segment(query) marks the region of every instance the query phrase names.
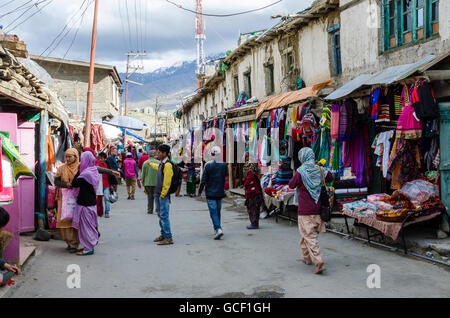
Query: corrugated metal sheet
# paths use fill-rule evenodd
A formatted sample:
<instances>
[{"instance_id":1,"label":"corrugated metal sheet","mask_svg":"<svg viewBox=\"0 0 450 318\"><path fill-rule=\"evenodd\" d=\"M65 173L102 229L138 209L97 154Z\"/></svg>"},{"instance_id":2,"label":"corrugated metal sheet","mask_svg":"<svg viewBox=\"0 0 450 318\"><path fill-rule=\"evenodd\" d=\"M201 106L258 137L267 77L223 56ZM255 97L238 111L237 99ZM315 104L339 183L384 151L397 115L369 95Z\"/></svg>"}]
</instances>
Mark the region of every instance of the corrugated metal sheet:
<instances>
[{"instance_id":1,"label":"corrugated metal sheet","mask_svg":"<svg viewBox=\"0 0 450 318\"><path fill-rule=\"evenodd\" d=\"M427 65L435 59L436 59L436 55L428 55L415 63L393 66L374 74L363 74L354 79L341 87L326 97L324 98L327 100L334 100L342 98L350 94L363 86L369 86L379 84L391 84L395 82L406 78L412 75L417 71L420 71L424 65Z\"/></svg>"},{"instance_id":2,"label":"corrugated metal sheet","mask_svg":"<svg viewBox=\"0 0 450 318\"><path fill-rule=\"evenodd\" d=\"M333 100L338 99L344 97L348 95L357 89L364 85L364 83L373 75L369 74L362 74L357 77L344 85L327 96L323 99L329 100Z\"/></svg>"},{"instance_id":3,"label":"corrugated metal sheet","mask_svg":"<svg viewBox=\"0 0 450 318\"><path fill-rule=\"evenodd\" d=\"M366 85L385 84L391 84L399 80L405 79L413 74L420 69L422 65L429 63L437 57L434 55L429 55L415 63L410 64L406 64L395 66L390 67L382 71L375 74L365 83Z\"/></svg>"}]
</instances>

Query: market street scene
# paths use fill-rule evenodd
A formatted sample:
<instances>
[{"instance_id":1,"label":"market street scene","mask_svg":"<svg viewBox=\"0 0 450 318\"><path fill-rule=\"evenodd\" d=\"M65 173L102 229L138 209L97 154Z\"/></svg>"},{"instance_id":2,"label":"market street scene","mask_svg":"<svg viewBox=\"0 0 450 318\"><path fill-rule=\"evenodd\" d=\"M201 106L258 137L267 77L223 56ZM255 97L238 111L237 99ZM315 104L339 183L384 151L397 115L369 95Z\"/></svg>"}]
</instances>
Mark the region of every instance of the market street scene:
<instances>
[{"instance_id":1,"label":"market street scene","mask_svg":"<svg viewBox=\"0 0 450 318\"><path fill-rule=\"evenodd\" d=\"M208 0L0 0L0 299L47 298L168 298L178 303L185 298L201 300L319 298L450 298L450 0L274 0L230 1ZM216 315L206 304L186 305L170 310ZM238 303L228 302L222 312L238 312Z\"/></svg>"}]
</instances>

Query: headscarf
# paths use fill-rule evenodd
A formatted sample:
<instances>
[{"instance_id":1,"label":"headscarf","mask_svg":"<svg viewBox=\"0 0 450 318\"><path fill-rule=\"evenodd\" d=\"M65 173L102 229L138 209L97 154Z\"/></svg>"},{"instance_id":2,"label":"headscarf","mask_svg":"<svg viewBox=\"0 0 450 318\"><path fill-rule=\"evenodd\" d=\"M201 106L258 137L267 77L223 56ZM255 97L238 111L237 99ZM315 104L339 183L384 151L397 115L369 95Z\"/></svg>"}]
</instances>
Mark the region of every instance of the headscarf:
<instances>
[{"instance_id":1,"label":"headscarf","mask_svg":"<svg viewBox=\"0 0 450 318\"><path fill-rule=\"evenodd\" d=\"M238 100L237 101L236 106L240 106L245 105L248 98L247 94L243 89L239 94ZM244 97L241 96L244 95Z\"/></svg>"},{"instance_id":2,"label":"headscarf","mask_svg":"<svg viewBox=\"0 0 450 318\"><path fill-rule=\"evenodd\" d=\"M76 148L70 148L65 151L65 155L72 155L76 157L76 159L73 163L69 164L67 162L62 166L58 169L56 176L61 177L61 181L66 182L72 182L72 181L79 170L79 154Z\"/></svg>"},{"instance_id":3,"label":"headscarf","mask_svg":"<svg viewBox=\"0 0 450 318\"><path fill-rule=\"evenodd\" d=\"M96 160L93 154L89 151L86 151L81 154L80 173L79 178L83 179L94 187L94 191L97 191L98 185L99 187L100 177L97 168L95 165Z\"/></svg>"},{"instance_id":4,"label":"headscarf","mask_svg":"<svg viewBox=\"0 0 450 318\"><path fill-rule=\"evenodd\" d=\"M321 176L319 166L315 162L315 157L312 149L308 147L305 147L300 150L298 154L301 165L296 171L301 175L303 183L306 188L315 202L317 203L320 196L321 190Z\"/></svg>"}]
</instances>

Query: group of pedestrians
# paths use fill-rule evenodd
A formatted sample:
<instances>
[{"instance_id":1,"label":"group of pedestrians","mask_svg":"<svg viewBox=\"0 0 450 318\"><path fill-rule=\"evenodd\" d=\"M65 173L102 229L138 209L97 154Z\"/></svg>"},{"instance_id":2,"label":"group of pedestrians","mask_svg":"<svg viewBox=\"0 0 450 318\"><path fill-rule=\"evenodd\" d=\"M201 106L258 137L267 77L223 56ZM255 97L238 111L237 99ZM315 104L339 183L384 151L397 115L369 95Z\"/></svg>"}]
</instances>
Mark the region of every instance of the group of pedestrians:
<instances>
[{"instance_id":1,"label":"group of pedestrians","mask_svg":"<svg viewBox=\"0 0 450 318\"><path fill-rule=\"evenodd\" d=\"M148 199L147 214L155 213L159 216L160 234L154 241L158 245L169 245L174 244L169 218L171 194L179 192L179 181L176 190L174 186L175 178L181 178L177 172L178 166L170 159L170 146L163 144L147 153L140 152L136 161L130 151L126 154L121 173L117 159L117 148L111 148L109 156L101 152L96 160L93 150L85 147L80 160L78 151L73 148L66 150L66 163L58 169L54 182L58 187L58 214L57 227L60 228L63 240L67 243L67 250L78 255L92 255L100 235L98 228L98 202L97 192L101 182L103 187L103 198L105 202L105 216L109 217L110 206L109 201L110 191L117 191L117 177L123 176L126 180L128 200L135 200L136 181L141 181ZM316 163L312 148L302 148L299 152L300 166L289 183L289 188L297 189L298 203L298 224L301 237L300 247L303 256L302 261L306 264L315 264L317 274L324 272L324 264L317 239L320 232L325 232L325 226L320 216L320 206L323 184L332 180L332 174ZM222 200L225 196L225 181L227 173L227 165L219 160L222 154L220 148L216 146L210 149L211 160L205 164L197 196L201 196L204 190L214 233L214 239L219 240L224 234L221 223ZM247 209L250 223L246 228L250 230L258 229L261 207L265 208L261 183L258 177L258 166L254 163L246 163L245 168L245 205ZM61 220L61 211L64 198L62 189L73 189L76 197L76 207L72 220ZM189 194L195 196L195 182L189 175L195 175L195 166L192 162L187 165ZM83 249L77 249L81 242Z\"/></svg>"}]
</instances>

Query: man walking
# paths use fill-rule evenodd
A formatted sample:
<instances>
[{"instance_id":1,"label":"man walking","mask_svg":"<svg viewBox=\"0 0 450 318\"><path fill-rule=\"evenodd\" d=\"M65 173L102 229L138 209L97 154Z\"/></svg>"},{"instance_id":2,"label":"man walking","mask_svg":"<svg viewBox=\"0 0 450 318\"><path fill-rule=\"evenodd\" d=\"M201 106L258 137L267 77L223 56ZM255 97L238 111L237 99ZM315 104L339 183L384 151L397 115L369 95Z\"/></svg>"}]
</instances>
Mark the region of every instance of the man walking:
<instances>
[{"instance_id":1,"label":"man walking","mask_svg":"<svg viewBox=\"0 0 450 318\"><path fill-rule=\"evenodd\" d=\"M157 175L157 171L150 166L149 163L159 164L159 162L156 158L156 150L152 150L149 152L150 158L142 164L142 172L141 176L143 185L147 196L148 204L147 213L152 215L154 210L155 194L155 190Z\"/></svg>"},{"instance_id":2,"label":"man walking","mask_svg":"<svg viewBox=\"0 0 450 318\"><path fill-rule=\"evenodd\" d=\"M202 177L198 196L200 196L204 188L205 188L207 203L215 233L214 239L218 240L224 235L221 226L221 204L222 199L225 195L224 188L227 169L226 163L222 163L216 162L221 153L220 147L216 146L212 148L210 153L213 158L214 159L206 163Z\"/></svg>"},{"instance_id":3,"label":"man walking","mask_svg":"<svg viewBox=\"0 0 450 318\"><path fill-rule=\"evenodd\" d=\"M128 200L134 200L135 198L136 181L138 177L138 168L136 162L132 157L132 156L131 152L127 153L127 157L124 161L124 172L128 195Z\"/></svg>"},{"instance_id":4,"label":"man walking","mask_svg":"<svg viewBox=\"0 0 450 318\"><path fill-rule=\"evenodd\" d=\"M171 233L169 217L170 199L169 190L171 185L173 173L172 164L169 157L170 151L170 146L163 144L158 147L157 157L160 161L159 165L155 163L147 161L147 164L155 170L158 170L157 175L155 189L155 198L156 208L160 220L159 222L161 230L161 235L154 240L159 245L164 245L173 244L172 234Z\"/></svg>"},{"instance_id":5,"label":"man walking","mask_svg":"<svg viewBox=\"0 0 450 318\"><path fill-rule=\"evenodd\" d=\"M116 147L112 147L109 155L107 158L107 164L111 170L118 171L120 174L121 172L117 160L117 149ZM115 193L117 190L117 183L121 182L121 178L119 177L117 177L117 182L115 185L111 184L111 188Z\"/></svg>"}]
</instances>

